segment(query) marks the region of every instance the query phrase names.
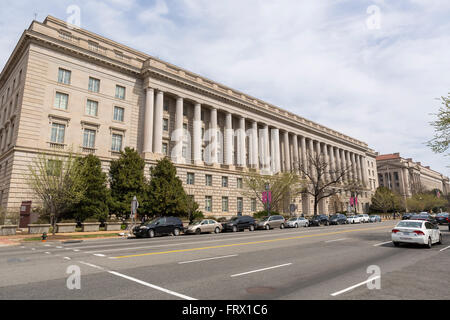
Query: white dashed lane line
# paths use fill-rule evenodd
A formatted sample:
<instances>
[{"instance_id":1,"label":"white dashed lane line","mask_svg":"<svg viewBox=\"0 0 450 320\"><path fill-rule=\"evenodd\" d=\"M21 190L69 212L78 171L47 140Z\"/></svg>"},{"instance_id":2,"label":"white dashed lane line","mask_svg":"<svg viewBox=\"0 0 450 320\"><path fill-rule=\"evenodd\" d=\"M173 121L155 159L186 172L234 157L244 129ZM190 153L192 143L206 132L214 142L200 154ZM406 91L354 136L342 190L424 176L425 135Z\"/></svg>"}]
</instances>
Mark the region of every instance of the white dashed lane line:
<instances>
[{"instance_id":1,"label":"white dashed lane line","mask_svg":"<svg viewBox=\"0 0 450 320\"><path fill-rule=\"evenodd\" d=\"M373 281L378 279L381 277L379 276L374 276L376 277L372 277L367 280L342 290L331 294L331 296L336 296L341 294L352 290L358 287Z\"/></svg>"},{"instance_id":2,"label":"white dashed lane line","mask_svg":"<svg viewBox=\"0 0 450 320\"><path fill-rule=\"evenodd\" d=\"M450 246L447 247L442 249L441 248L440 252L444 251L450 248Z\"/></svg>"},{"instance_id":3,"label":"white dashed lane line","mask_svg":"<svg viewBox=\"0 0 450 320\"><path fill-rule=\"evenodd\" d=\"M373 246L377 247L385 244L392 243L392 241L385 241L387 242L380 243L373 245Z\"/></svg>"}]
</instances>

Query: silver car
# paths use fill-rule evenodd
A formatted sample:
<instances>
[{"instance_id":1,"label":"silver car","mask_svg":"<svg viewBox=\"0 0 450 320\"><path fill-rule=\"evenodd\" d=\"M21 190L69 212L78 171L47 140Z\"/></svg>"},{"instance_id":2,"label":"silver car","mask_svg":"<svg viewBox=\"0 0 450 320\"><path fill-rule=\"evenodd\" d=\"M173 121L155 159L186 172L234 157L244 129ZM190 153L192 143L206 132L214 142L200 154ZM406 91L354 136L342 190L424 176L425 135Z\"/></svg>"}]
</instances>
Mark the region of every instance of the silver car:
<instances>
[{"instance_id":1,"label":"silver car","mask_svg":"<svg viewBox=\"0 0 450 320\"><path fill-rule=\"evenodd\" d=\"M309 226L309 222L306 218L302 217L293 217L286 221L286 227L293 228L303 227L307 227Z\"/></svg>"},{"instance_id":2,"label":"silver car","mask_svg":"<svg viewBox=\"0 0 450 320\"><path fill-rule=\"evenodd\" d=\"M196 233L194 234L209 233L220 233L223 229L221 224L214 220L210 219L205 219L203 220L194 222L187 227L185 231L186 234L191 234Z\"/></svg>"},{"instance_id":3,"label":"silver car","mask_svg":"<svg viewBox=\"0 0 450 320\"><path fill-rule=\"evenodd\" d=\"M267 230L279 227L282 230L285 226L285 220L283 216L279 215L271 215L273 216L268 216L263 219L257 223L257 228L260 229L265 229Z\"/></svg>"}]
</instances>

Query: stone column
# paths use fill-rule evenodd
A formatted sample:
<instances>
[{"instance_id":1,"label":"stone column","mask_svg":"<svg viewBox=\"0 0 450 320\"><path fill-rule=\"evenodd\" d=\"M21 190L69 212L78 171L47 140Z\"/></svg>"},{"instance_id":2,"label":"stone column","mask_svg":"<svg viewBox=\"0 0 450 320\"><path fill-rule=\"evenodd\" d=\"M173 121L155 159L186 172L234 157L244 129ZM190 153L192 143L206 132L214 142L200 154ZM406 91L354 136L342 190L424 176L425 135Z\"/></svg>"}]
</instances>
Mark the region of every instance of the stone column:
<instances>
[{"instance_id":1,"label":"stone column","mask_svg":"<svg viewBox=\"0 0 450 320\"><path fill-rule=\"evenodd\" d=\"M340 155L340 149L337 147L333 149L335 149L336 161L336 175L341 176L342 174L342 161ZM342 177L340 181L342 184L343 180Z\"/></svg>"},{"instance_id":2,"label":"stone column","mask_svg":"<svg viewBox=\"0 0 450 320\"><path fill-rule=\"evenodd\" d=\"M298 136L294 134L293 137L293 160L294 172L297 173L299 172L299 163L300 165L299 157L298 138Z\"/></svg>"},{"instance_id":3,"label":"stone column","mask_svg":"<svg viewBox=\"0 0 450 320\"><path fill-rule=\"evenodd\" d=\"M306 149L306 139L303 135L301 138L301 156L302 154L301 164L306 172L308 172L307 160Z\"/></svg>"},{"instance_id":4,"label":"stone column","mask_svg":"<svg viewBox=\"0 0 450 320\"><path fill-rule=\"evenodd\" d=\"M238 166L242 167L246 167L246 146L245 125L245 118L241 117L239 121L238 138L237 154Z\"/></svg>"},{"instance_id":5,"label":"stone column","mask_svg":"<svg viewBox=\"0 0 450 320\"><path fill-rule=\"evenodd\" d=\"M329 158L329 164L330 162L329 168L331 172L330 175L331 180L334 181L336 178L336 164L334 152L334 147L330 145L329 148L330 149L329 152L330 157Z\"/></svg>"},{"instance_id":6,"label":"stone column","mask_svg":"<svg viewBox=\"0 0 450 320\"><path fill-rule=\"evenodd\" d=\"M407 168L403 168L403 173L405 184L405 193L407 197L411 196L412 192L411 191L409 177L409 172Z\"/></svg>"},{"instance_id":7,"label":"stone column","mask_svg":"<svg viewBox=\"0 0 450 320\"><path fill-rule=\"evenodd\" d=\"M314 158L314 143L312 139L310 139L308 140L309 150L309 156L307 160L309 172L309 174L311 177L315 177L316 173L310 160Z\"/></svg>"},{"instance_id":8,"label":"stone column","mask_svg":"<svg viewBox=\"0 0 450 320\"><path fill-rule=\"evenodd\" d=\"M252 158L251 165L252 167L256 169L260 168L259 167L259 161L258 135L258 125L256 121L253 121L252 126L252 149L251 151L252 155L251 160Z\"/></svg>"},{"instance_id":9,"label":"stone column","mask_svg":"<svg viewBox=\"0 0 450 320\"><path fill-rule=\"evenodd\" d=\"M342 170L346 171L344 175L343 176L343 181L344 183L348 183L349 181L348 162L347 164L346 151L342 149L340 150L340 154L342 162Z\"/></svg>"},{"instance_id":10,"label":"stone column","mask_svg":"<svg viewBox=\"0 0 450 320\"><path fill-rule=\"evenodd\" d=\"M262 131L262 136L260 139L260 146L259 150L261 158L261 163L264 173L264 174L268 174L270 171L270 154L269 133L269 129L267 124L264 124Z\"/></svg>"},{"instance_id":11,"label":"stone column","mask_svg":"<svg viewBox=\"0 0 450 320\"><path fill-rule=\"evenodd\" d=\"M211 164L218 164L218 157L217 153L218 149L217 132L217 109L213 108L210 113L210 137L209 135L210 141L210 160Z\"/></svg>"},{"instance_id":12,"label":"stone column","mask_svg":"<svg viewBox=\"0 0 450 320\"><path fill-rule=\"evenodd\" d=\"M183 159L182 155L183 139L183 98L179 97L178 97L176 101L175 127L175 129L173 133L173 137L175 141L175 144L173 152L173 160L174 162L179 164L184 162Z\"/></svg>"},{"instance_id":13,"label":"stone column","mask_svg":"<svg viewBox=\"0 0 450 320\"><path fill-rule=\"evenodd\" d=\"M201 128L202 130L201 111L201 105L200 103L196 103L194 107L194 111L193 134L192 144L193 154L194 165L199 165L203 163L201 153L202 145Z\"/></svg>"},{"instance_id":14,"label":"stone column","mask_svg":"<svg viewBox=\"0 0 450 320\"><path fill-rule=\"evenodd\" d=\"M354 179L356 183L359 179L358 174L358 170L357 163L355 159L355 155L352 151L351 155L351 159L353 166L353 181Z\"/></svg>"},{"instance_id":15,"label":"stone column","mask_svg":"<svg viewBox=\"0 0 450 320\"><path fill-rule=\"evenodd\" d=\"M279 129L274 128L272 129L271 130L271 138L272 142L271 147L272 170L273 173L277 173L280 172L281 162L280 146L279 133Z\"/></svg>"},{"instance_id":16,"label":"stone column","mask_svg":"<svg viewBox=\"0 0 450 320\"><path fill-rule=\"evenodd\" d=\"M144 140L143 153L153 153L153 124L154 118L154 88L147 88L146 91L145 117L144 122Z\"/></svg>"},{"instance_id":17,"label":"stone column","mask_svg":"<svg viewBox=\"0 0 450 320\"><path fill-rule=\"evenodd\" d=\"M234 134L232 126L232 114L227 112L226 117L225 138L225 161L224 161L226 165L233 165L233 140Z\"/></svg>"},{"instance_id":18,"label":"stone column","mask_svg":"<svg viewBox=\"0 0 450 320\"><path fill-rule=\"evenodd\" d=\"M290 152L289 135L289 134L286 130L283 134L284 138L284 152L285 156L284 163L284 167L286 172L290 172L291 170Z\"/></svg>"},{"instance_id":19,"label":"stone column","mask_svg":"<svg viewBox=\"0 0 450 320\"><path fill-rule=\"evenodd\" d=\"M158 90L157 92L156 99L156 104L154 114L154 129L153 138L154 136L153 149L154 153L161 154L162 154L162 147L163 125L163 110L164 94L163 92Z\"/></svg>"}]
</instances>

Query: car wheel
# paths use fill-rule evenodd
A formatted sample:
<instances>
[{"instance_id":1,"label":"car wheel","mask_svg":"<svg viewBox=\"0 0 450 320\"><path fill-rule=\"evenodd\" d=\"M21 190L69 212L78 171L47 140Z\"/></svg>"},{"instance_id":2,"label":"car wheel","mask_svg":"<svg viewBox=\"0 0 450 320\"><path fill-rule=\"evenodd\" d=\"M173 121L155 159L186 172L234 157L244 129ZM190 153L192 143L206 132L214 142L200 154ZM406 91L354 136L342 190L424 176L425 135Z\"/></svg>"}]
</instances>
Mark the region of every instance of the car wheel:
<instances>
[{"instance_id":1,"label":"car wheel","mask_svg":"<svg viewBox=\"0 0 450 320\"><path fill-rule=\"evenodd\" d=\"M393 243L395 247L399 247L400 245L400 243L398 242L393 242Z\"/></svg>"},{"instance_id":2,"label":"car wheel","mask_svg":"<svg viewBox=\"0 0 450 320\"><path fill-rule=\"evenodd\" d=\"M298 228L298 224L296 222L295 227L296 228Z\"/></svg>"},{"instance_id":3,"label":"car wheel","mask_svg":"<svg viewBox=\"0 0 450 320\"><path fill-rule=\"evenodd\" d=\"M305 227L309 227L309 223L307 223L306 222Z\"/></svg>"},{"instance_id":4,"label":"car wheel","mask_svg":"<svg viewBox=\"0 0 450 320\"><path fill-rule=\"evenodd\" d=\"M439 238L438 244L442 244L442 236L440 233Z\"/></svg>"},{"instance_id":5,"label":"car wheel","mask_svg":"<svg viewBox=\"0 0 450 320\"><path fill-rule=\"evenodd\" d=\"M280 229L284 229L285 225L284 227L284 224L281 224L280 227Z\"/></svg>"},{"instance_id":6,"label":"car wheel","mask_svg":"<svg viewBox=\"0 0 450 320\"><path fill-rule=\"evenodd\" d=\"M428 239L427 248L430 249L432 248L432 242L431 238Z\"/></svg>"},{"instance_id":7,"label":"car wheel","mask_svg":"<svg viewBox=\"0 0 450 320\"><path fill-rule=\"evenodd\" d=\"M176 228L175 228L173 232L174 237L175 236L179 236L180 234L180 229Z\"/></svg>"},{"instance_id":8,"label":"car wheel","mask_svg":"<svg viewBox=\"0 0 450 320\"><path fill-rule=\"evenodd\" d=\"M220 233L220 228L218 227L216 227L214 231L216 234Z\"/></svg>"},{"instance_id":9,"label":"car wheel","mask_svg":"<svg viewBox=\"0 0 450 320\"><path fill-rule=\"evenodd\" d=\"M268 225L266 225L265 228L266 230L270 230L270 226Z\"/></svg>"},{"instance_id":10,"label":"car wheel","mask_svg":"<svg viewBox=\"0 0 450 320\"><path fill-rule=\"evenodd\" d=\"M326 225L327 226L331 225L330 224L327 220Z\"/></svg>"},{"instance_id":11,"label":"car wheel","mask_svg":"<svg viewBox=\"0 0 450 320\"><path fill-rule=\"evenodd\" d=\"M150 229L148 232L148 236L149 238L153 238L155 235L154 230Z\"/></svg>"},{"instance_id":12,"label":"car wheel","mask_svg":"<svg viewBox=\"0 0 450 320\"><path fill-rule=\"evenodd\" d=\"M198 236L199 235L201 234L201 229L199 228L197 228L195 232Z\"/></svg>"},{"instance_id":13,"label":"car wheel","mask_svg":"<svg viewBox=\"0 0 450 320\"><path fill-rule=\"evenodd\" d=\"M250 231L254 231L255 229L254 225L250 225L249 229Z\"/></svg>"},{"instance_id":14,"label":"car wheel","mask_svg":"<svg viewBox=\"0 0 450 320\"><path fill-rule=\"evenodd\" d=\"M232 229L233 232L237 232L238 231L236 226L233 226Z\"/></svg>"}]
</instances>

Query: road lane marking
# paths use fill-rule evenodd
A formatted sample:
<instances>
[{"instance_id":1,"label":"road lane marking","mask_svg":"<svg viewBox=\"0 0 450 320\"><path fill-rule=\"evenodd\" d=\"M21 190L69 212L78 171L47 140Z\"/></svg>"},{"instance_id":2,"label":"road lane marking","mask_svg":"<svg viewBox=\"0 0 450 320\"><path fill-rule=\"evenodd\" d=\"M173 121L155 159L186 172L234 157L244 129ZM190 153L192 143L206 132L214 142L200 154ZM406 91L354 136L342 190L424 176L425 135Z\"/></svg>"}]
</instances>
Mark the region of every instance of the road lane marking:
<instances>
[{"instance_id":1,"label":"road lane marking","mask_svg":"<svg viewBox=\"0 0 450 320\"><path fill-rule=\"evenodd\" d=\"M91 267L98 269L125 279L132 281L151 288L161 291L180 298L187 300L198 300L196 299L188 296L160 287L129 276L113 271L108 270L105 268L88 263L81 261L79 262L81 263Z\"/></svg>"},{"instance_id":2,"label":"road lane marking","mask_svg":"<svg viewBox=\"0 0 450 320\"><path fill-rule=\"evenodd\" d=\"M74 252L79 252L81 250L77 249L73 249Z\"/></svg>"},{"instance_id":3,"label":"road lane marking","mask_svg":"<svg viewBox=\"0 0 450 320\"><path fill-rule=\"evenodd\" d=\"M352 286L337 292L331 294L331 296L336 296L341 294L352 290L360 286L368 283L378 279L382 277L380 276L374 276L376 277L372 277L365 281Z\"/></svg>"},{"instance_id":4,"label":"road lane marking","mask_svg":"<svg viewBox=\"0 0 450 320\"><path fill-rule=\"evenodd\" d=\"M64 257L65 260L71 260L71 258L69 257Z\"/></svg>"},{"instance_id":5,"label":"road lane marking","mask_svg":"<svg viewBox=\"0 0 450 320\"><path fill-rule=\"evenodd\" d=\"M140 254L122 256L114 257L115 259L119 259L137 257L156 255L174 253L196 251L221 248L240 246L258 244L273 242L285 241L299 239L317 237L331 235L346 233L361 231L365 231L381 229L387 229L387 227L378 227L376 228L369 228L348 230L335 232L324 233L291 237L285 238L281 238L265 240L248 242L231 244L212 246L197 248L182 249L176 250L167 251L159 252L155 252Z\"/></svg>"},{"instance_id":6,"label":"road lane marking","mask_svg":"<svg viewBox=\"0 0 450 320\"><path fill-rule=\"evenodd\" d=\"M52 254L49 252L45 252L45 254Z\"/></svg>"},{"instance_id":7,"label":"road lane marking","mask_svg":"<svg viewBox=\"0 0 450 320\"><path fill-rule=\"evenodd\" d=\"M221 259L232 257L239 256L236 254L232 255L231 255L216 257L202 259L192 260L188 261L178 262L178 264L186 264L196 262L206 261L210 260Z\"/></svg>"},{"instance_id":8,"label":"road lane marking","mask_svg":"<svg viewBox=\"0 0 450 320\"><path fill-rule=\"evenodd\" d=\"M247 272L231 275L231 277L236 277L253 273L264 271L268 270L282 267L292 265L292 263L287 263L285 264L279 265L271 267L260 269L255 270Z\"/></svg>"},{"instance_id":9,"label":"road lane marking","mask_svg":"<svg viewBox=\"0 0 450 320\"><path fill-rule=\"evenodd\" d=\"M386 241L388 242L379 243L374 245L372 245L376 247L379 246L390 243L392 243L392 241Z\"/></svg>"},{"instance_id":10,"label":"road lane marking","mask_svg":"<svg viewBox=\"0 0 450 320\"><path fill-rule=\"evenodd\" d=\"M340 238L342 239L338 239L325 241L325 243L329 243L334 242L346 240L348 238Z\"/></svg>"},{"instance_id":11,"label":"road lane marking","mask_svg":"<svg viewBox=\"0 0 450 320\"><path fill-rule=\"evenodd\" d=\"M441 252L445 250L450 248L450 246L447 247L442 249L439 251Z\"/></svg>"},{"instance_id":12,"label":"road lane marking","mask_svg":"<svg viewBox=\"0 0 450 320\"><path fill-rule=\"evenodd\" d=\"M102 257L106 257L105 256L104 254L94 254L94 256Z\"/></svg>"}]
</instances>

